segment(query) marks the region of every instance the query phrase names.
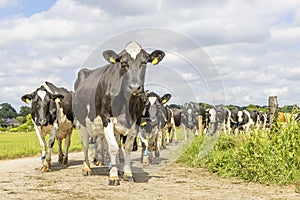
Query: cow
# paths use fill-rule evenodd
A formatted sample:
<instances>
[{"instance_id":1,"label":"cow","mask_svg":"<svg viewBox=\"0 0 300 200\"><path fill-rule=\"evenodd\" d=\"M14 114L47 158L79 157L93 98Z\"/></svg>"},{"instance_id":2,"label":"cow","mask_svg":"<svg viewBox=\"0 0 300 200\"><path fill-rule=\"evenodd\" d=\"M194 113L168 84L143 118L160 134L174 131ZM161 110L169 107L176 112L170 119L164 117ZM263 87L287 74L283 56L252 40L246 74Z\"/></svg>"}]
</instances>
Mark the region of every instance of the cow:
<instances>
[{"instance_id":1,"label":"cow","mask_svg":"<svg viewBox=\"0 0 300 200\"><path fill-rule=\"evenodd\" d=\"M244 131L246 133L248 132L250 127L255 127L255 128L259 127L256 125L259 124L258 117L259 116L257 111L253 110L241 110L243 111L238 111L238 127Z\"/></svg>"},{"instance_id":2,"label":"cow","mask_svg":"<svg viewBox=\"0 0 300 200\"><path fill-rule=\"evenodd\" d=\"M261 130L265 130L267 126L267 114L261 111L258 111L259 123L259 129Z\"/></svg>"},{"instance_id":3,"label":"cow","mask_svg":"<svg viewBox=\"0 0 300 200\"><path fill-rule=\"evenodd\" d=\"M146 68L148 62L156 65L165 57L164 51L156 50L149 54L136 42L129 42L123 51L118 54L112 50L107 50L103 52L103 56L110 64L90 70L85 68L79 71L74 85L75 93L73 100L73 111L81 126L84 154L84 161L83 174L91 174L88 156L88 140L89 136L104 135L106 139L111 160L109 171L109 185L119 185L120 181L118 175L118 169L116 161L116 156L119 149L119 142L114 135L126 135L124 160L123 175L123 179L129 181L134 181L130 165L130 154L132 150L134 141L139 127L143 109L144 101L144 87Z\"/></svg>"},{"instance_id":4,"label":"cow","mask_svg":"<svg viewBox=\"0 0 300 200\"><path fill-rule=\"evenodd\" d=\"M170 143L174 141L177 141L176 128L180 127L181 125L181 114L182 110L177 108L171 108L167 107L168 113L168 119L166 127L167 128L166 137L166 143Z\"/></svg>"},{"instance_id":5,"label":"cow","mask_svg":"<svg viewBox=\"0 0 300 200\"><path fill-rule=\"evenodd\" d=\"M68 164L68 152L71 141L71 136L73 128L73 123L74 119L72 109L72 92L71 92L64 88L59 88L49 82L45 82L35 91L30 94L27 94L21 97L22 100L27 103L31 103L31 114L34 127L42 149L42 154L41 156L42 164L39 170L44 171L51 171L51 154L52 148L56 138L58 142L58 162L66 167ZM63 154L62 147L62 141L65 137L65 154ZM46 145L45 135L51 134Z\"/></svg>"},{"instance_id":6,"label":"cow","mask_svg":"<svg viewBox=\"0 0 300 200\"><path fill-rule=\"evenodd\" d=\"M165 105L169 100L171 98L171 94L166 94L161 97L153 92L149 92L146 94L147 98L146 105L143 116L141 126L143 127L139 131L139 136L142 142L142 151L141 160L146 166L153 161L153 156L152 152L155 151L155 158L158 158L160 155L160 149L164 144L164 134L168 120L168 111Z\"/></svg>"},{"instance_id":7,"label":"cow","mask_svg":"<svg viewBox=\"0 0 300 200\"><path fill-rule=\"evenodd\" d=\"M202 116L202 124L205 124L205 111L202 107L200 103L190 102L185 104L181 116L182 114L182 123L184 127L185 137L185 141L188 141L189 139L189 130L191 130L195 136L198 135L199 124L198 120L199 116Z\"/></svg>"},{"instance_id":8,"label":"cow","mask_svg":"<svg viewBox=\"0 0 300 200\"><path fill-rule=\"evenodd\" d=\"M235 134L239 133L238 132L239 126L238 119L238 115L239 109L235 108L233 109L231 109L230 112L230 122L231 132Z\"/></svg>"},{"instance_id":9,"label":"cow","mask_svg":"<svg viewBox=\"0 0 300 200\"><path fill-rule=\"evenodd\" d=\"M213 106L213 107L208 109L207 112L206 122L207 124L207 131L208 135L212 135L215 133L226 132L230 133L230 111L226 108L219 107Z\"/></svg>"}]
</instances>

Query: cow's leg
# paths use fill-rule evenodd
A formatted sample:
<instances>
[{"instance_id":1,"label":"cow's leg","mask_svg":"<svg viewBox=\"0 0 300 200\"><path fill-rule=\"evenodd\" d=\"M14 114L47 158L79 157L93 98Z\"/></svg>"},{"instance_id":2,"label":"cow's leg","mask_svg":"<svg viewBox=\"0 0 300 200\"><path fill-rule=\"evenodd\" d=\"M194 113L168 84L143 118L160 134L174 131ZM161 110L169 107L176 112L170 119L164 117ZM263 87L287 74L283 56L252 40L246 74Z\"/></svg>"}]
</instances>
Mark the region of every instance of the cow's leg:
<instances>
[{"instance_id":1,"label":"cow's leg","mask_svg":"<svg viewBox=\"0 0 300 200\"><path fill-rule=\"evenodd\" d=\"M65 154L63 160L63 164L64 166L68 166L68 153L71 142L71 139L72 129L66 134L65 143Z\"/></svg>"},{"instance_id":2,"label":"cow's leg","mask_svg":"<svg viewBox=\"0 0 300 200\"><path fill-rule=\"evenodd\" d=\"M177 139L176 130L175 125L172 125L172 126L169 132L170 132L171 136L170 138L170 142L171 142L175 141L176 143ZM172 131L172 135L171 133Z\"/></svg>"},{"instance_id":3,"label":"cow's leg","mask_svg":"<svg viewBox=\"0 0 300 200\"><path fill-rule=\"evenodd\" d=\"M58 124L56 123L54 123L52 128L52 132L51 130L50 135L48 141L48 149L46 157L46 159L43 163L43 166L42 171L50 171L51 165L51 156L52 150L57 134L58 128Z\"/></svg>"},{"instance_id":4,"label":"cow's leg","mask_svg":"<svg viewBox=\"0 0 300 200\"><path fill-rule=\"evenodd\" d=\"M84 156L84 160L83 164L82 173L84 175L91 175L91 171L90 167L88 154L89 144L89 137L90 137L86 128L82 126L81 127L82 141Z\"/></svg>"},{"instance_id":5,"label":"cow's leg","mask_svg":"<svg viewBox=\"0 0 300 200\"><path fill-rule=\"evenodd\" d=\"M162 145L162 130L157 130L157 132L156 136L157 136L156 140L156 144L155 157L158 158L160 157L160 149Z\"/></svg>"},{"instance_id":6,"label":"cow's leg","mask_svg":"<svg viewBox=\"0 0 300 200\"><path fill-rule=\"evenodd\" d=\"M106 127L104 127L104 134L107 141L109 153L110 153L111 160L109 174L109 185L119 185L120 183L118 176L118 170L116 164L116 156L118 152L119 146L116 140L114 133L113 127L113 123L111 122L110 121ZM126 155L125 157L125 162L126 160Z\"/></svg>"},{"instance_id":7,"label":"cow's leg","mask_svg":"<svg viewBox=\"0 0 300 200\"><path fill-rule=\"evenodd\" d=\"M63 157L62 144L62 138L58 138L57 140L58 146L58 162L59 164L63 164L63 159L64 155Z\"/></svg>"},{"instance_id":8,"label":"cow's leg","mask_svg":"<svg viewBox=\"0 0 300 200\"><path fill-rule=\"evenodd\" d=\"M40 129L35 125L34 121L33 121L36 134L38 138L42 151L41 157L42 165L43 163L46 158L46 149L47 145L46 144L45 138L46 137L42 136L42 132L41 129ZM42 170L42 166L38 169L41 170Z\"/></svg>"},{"instance_id":9,"label":"cow's leg","mask_svg":"<svg viewBox=\"0 0 300 200\"><path fill-rule=\"evenodd\" d=\"M100 134L96 139L96 141L94 145L95 151L93 161L96 166L102 166L100 165L104 164L105 156L104 148L103 144L104 146L103 138L105 139L104 135L102 134Z\"/></svg>"},{"instance_id":10,"label":"cow's leg","mask_svg":"<svg viewBox=\"0 0 300 200\"><path fill-rule=\"evenodd\" d=\"M185 125L184 127L185 137L185 141L189 141L189 130Z\"/></svg>"},{"instance_id":11,"label":"cow's leg","mask_svg":"<svg viewBox=\"0 0 300 200\"><path fill-rule=\"evenodd\" d=\"M131 157L131 152L133 148L133 145L136 135L134 135L128 134L127 137L125 144L125 149L124 166L123 170L124 172L123 179L126 181L132 182L134 181L130 165Z\"/></svg>"},{"instance_id":12,"label":"cow's leg","mask_svg":"<svg viewBox=\"0 0 300 200\"><path fill-rule=\"evenodd\" d=\"M169 142L169 137L167 132L164 128L162 131L161 129L161 147L165 149L166 148L166 144L170 143Z\"/></svg>"},{"instance_id":13,"label":"cow's leg","mask_svg":"<svg viewBox=\"0 0 300 200\"><path fill-rule=\"evenodd\" d=\"M143 164L144 165L149 165L149 154L148 150L149 146L148 141L146 138L146 132L140 127L139 126L138 137L139 137L142 144L141 161Z\"/></svg>"}]
</instances>

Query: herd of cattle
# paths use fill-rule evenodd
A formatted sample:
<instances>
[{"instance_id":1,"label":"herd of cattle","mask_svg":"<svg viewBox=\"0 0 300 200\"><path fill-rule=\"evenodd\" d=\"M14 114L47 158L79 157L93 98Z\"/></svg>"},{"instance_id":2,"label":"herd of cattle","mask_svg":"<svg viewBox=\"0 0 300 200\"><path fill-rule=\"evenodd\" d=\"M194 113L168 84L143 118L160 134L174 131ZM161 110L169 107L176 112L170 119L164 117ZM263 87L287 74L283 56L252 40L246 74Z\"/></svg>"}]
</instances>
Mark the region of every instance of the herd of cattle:
<instances>
[{"instance_id":1,"label":"herd of cattle","mask_svg":"<svg viewBox=\"0 0 300 200\"><path fill-rule=\"evenodd\" d=\"M68 152L72 130L74 126L74 118L80 125L84 155L83 174L91 174L88 149L91 138L96 142L97 151L94 156L94 161L105 163L105 159L109 159L109 185L120 185L118 172L122 171L124 180L133 181L132 172L130 166L130 154L136 147L137 136L142 144L141 162L146 165L152 162L154 158L160 156L160 148L164 147L167 143L176 140L176 127L183 126L185 131L185 140L189 140L189 132L192 131L194 135L198 135L199 126L203 127L203 132L209 135L220 132L236 133L240 131L247 132L251 126L263 130L267 125L267 117L266 113L255 111L239 110L213 106L205 110L200 103L189 102L184 105L182 109L170 108L166 104L171 98L170 93L162 96L150 91L146 91L144 87L146 68L147 63L157 64L166 56L163 51L158 50L148 53L136 42L129 42L123 51L118 54L112 50L103 51L103 56L110 64L91 70L85 68L79 71L74 86L74 93L63 88L59 88L48 82L44 83L32 93L22 96L22 100L27 103L31 103L31 113L36 132L42 149L42 164L39 170L50 171L51 167L51 150L56 139L58 141L59 151L59 163L68 165ZM65 151L63 155L61 144L65 137ZM48 141L44 140L47 134L51 134Z\"/></svg>"}]
</instances>

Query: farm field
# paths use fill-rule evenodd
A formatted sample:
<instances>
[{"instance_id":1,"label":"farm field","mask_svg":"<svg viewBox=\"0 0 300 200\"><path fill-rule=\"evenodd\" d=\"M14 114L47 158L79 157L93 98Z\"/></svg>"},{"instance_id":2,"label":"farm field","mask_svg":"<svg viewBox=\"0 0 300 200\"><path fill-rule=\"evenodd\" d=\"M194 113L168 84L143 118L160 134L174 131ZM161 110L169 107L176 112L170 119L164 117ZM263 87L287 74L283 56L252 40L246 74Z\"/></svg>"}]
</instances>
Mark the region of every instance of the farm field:
<instances>
[{"instance_id":1,"label":"farm field","mask_svg":"<svg viewBox=\"0 0 300 200\"><path fill-rule=\"evenodd\" d=\"M37 137L35 131L30 131L32 132L0 132L0 160L9 159L19 158L33 156L42 154L41 153L41 148ZM73 130L71 141L70 151L81 151L82 147L81 140L81 138L79 130ZM57 144L55 143L54 145L53 152L57 154ZM46 138L48 139L49 135ZM63 144L64 146L64 142L63 140Z\"/></svg>"}]
</instances>

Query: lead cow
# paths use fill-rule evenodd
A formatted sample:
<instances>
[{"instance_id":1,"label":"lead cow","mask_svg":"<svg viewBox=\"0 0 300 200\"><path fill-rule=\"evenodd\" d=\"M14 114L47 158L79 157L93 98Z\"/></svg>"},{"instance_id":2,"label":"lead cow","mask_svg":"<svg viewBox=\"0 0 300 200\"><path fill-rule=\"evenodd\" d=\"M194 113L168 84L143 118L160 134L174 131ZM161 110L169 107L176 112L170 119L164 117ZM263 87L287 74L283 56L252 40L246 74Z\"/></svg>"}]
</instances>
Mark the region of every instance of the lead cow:
<instances>
[{"instance_id":1,"label":"lead cow","mask_svg":"<svg viewBox=\"0 0 300 200\"><path fill-rule=\"evenodd\" d=\"M30 94L26 94L21 98L24 102L29 103L31 102L31 113L32 119L36 133L42 148L42 154L41 158L42 162L42 166L39 169L42 171L50 171L51 167L51 155L52 147L56 138L58 142L58 149L59 155L58 160L60 164L68 165L68 151L70 144L71 135L73 128L72 96L72 93L64 88L59 88L48 82L45 82L35 91ZM65 137L65 155L63 154L62 147L62 141ZM47 145L45 138L46 134L50 134Z\"/></svg>"},{"instance_id":2,"label":"lead cow","mask_svg":"<svg viewBox=\"0 0 300 200\"><path fill-rule=\"evenodd\" d=\"M135 42L130 42L122 52L118 54L111 50L103 51L103 56L110 64L93 70L83 69L79 71L77 79L74 86L75 90L75 94L73 100L73 111L81 126L84 154L84 164L83 173L90 175L91 171L88 156L88 140L89 136L104 135L107 141L109 151L111 159L109 174L109 185L119 185L118 171L116 163L116 155L119 149L119 143L116 139L115 135L126 135L124 163L123 172L123 176L124 180L133 181L130 165L130 155L135 137L136 137L143 109L144 99L143 99L146 68L147 63L158 64L163 58L165 53L159 50L156 50L150 54L143 50L139 44Z\"/></svg>"}]
</instances>

